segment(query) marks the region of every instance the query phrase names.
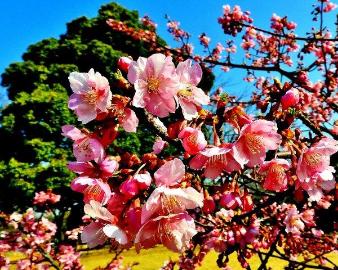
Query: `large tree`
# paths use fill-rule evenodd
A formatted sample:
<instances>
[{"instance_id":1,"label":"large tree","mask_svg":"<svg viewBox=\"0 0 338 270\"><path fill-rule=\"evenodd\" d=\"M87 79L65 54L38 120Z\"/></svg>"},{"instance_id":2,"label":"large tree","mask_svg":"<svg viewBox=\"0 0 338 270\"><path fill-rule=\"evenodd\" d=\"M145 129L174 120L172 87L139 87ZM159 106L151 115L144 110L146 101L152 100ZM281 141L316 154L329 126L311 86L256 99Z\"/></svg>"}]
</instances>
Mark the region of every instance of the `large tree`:
<instances>
[{"instance_id":1,"label":"large tree","mask_svg":"<svg viewBox=\"0 0 338 270\"><path fill-rule=\"evenodd\" d=\"M150 54L152 50L149 43L135 39L123 33L115 31L107 25L107 19L112 19L123 22L127 25L141 31L146 30L150 27L142 24L136 11L130 11L114 3L110 3L101 7L96 18L81 17L67 24L67 32L58 38L48 38L30 46L23 56L23 61L11 64L2 75L2 84L7 90L11 103L1 110L0 143L1 150L0 157L0 210L13 210L13 208L24 208L30 205L32 197L36 191L52 188L64 197L59 209L65 209L72 205L74 194L67 196L70 191L69 183L74 176L68 170L66 166L67 160L71 159L70 145L61 137L61 125L73 123L77 121L67 107L67 102L70 91L68 79L68 74L73 71L87 72L91 67L108 78L110 82L114 83L114 72L119 57L123 55L130 55L135 57L141 55L146 56ZM137 152L141 153L149 150L151 138L143 136L139 133L135 134L124 134L116 145L126 151ZM118 93L119 88L113 87L113 92Z\"/></svg>"}]
</instances>

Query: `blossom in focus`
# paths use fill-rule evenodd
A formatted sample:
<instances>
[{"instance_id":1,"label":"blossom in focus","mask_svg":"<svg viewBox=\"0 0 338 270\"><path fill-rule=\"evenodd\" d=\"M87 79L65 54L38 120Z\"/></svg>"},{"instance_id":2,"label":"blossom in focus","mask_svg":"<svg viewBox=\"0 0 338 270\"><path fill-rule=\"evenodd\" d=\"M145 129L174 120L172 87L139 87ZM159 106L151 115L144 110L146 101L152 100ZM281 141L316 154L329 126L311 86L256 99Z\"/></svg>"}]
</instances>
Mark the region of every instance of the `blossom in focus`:
<instances>
[{"instance_id":1,"label":"blossom in focus","mask_svg":"<svg viewBox=\"0 0 338 270\"><path fill-rule=\"evenodd\" d=\"M183 212L183 213L157 217L146 222L140 229L136 236L135 241L136 250L138 251L142 248L148 249L158 244L162 244L172 251L177 252L182 252L188 245L191 239L197 232L194 221L187 213Z\"/></svg>"},{"instance_id":2,"label":"blossom in focus","mask_svg":"<svg viewBox=\"0 0 338 270\"><path fill-rule=\"evenodd\" d=\"M182 109L182 112L185 119L190 120L198 116L198 112L201 106L209 104L210 100L209 96L205 94L203 90L197 87L202 78L202 70L198 62L193 65L192 60L188 59L188 60L179 63L176 69L176 72L179 78L179 90L177 93L178 102Z\"/></svg>"},{"instance_id":3,"label":"blossom in focus","mask_svg":"<svg viewBox=\"0 0 338 270\"><path fill-rule=\"evenodd\" d=\"M147 58L139 57L138 61L134 61L130 64L128 72L128 81L133 84L136 91L132 102L134 107L144 108L155 116L161 117L165 117L176 110L175 98L178 88L178 79L175 72L175 67L171 57L167 57L162 54L154 54Z\"/></svg>"},{"instance_id":4,"label":"blossom in focus","mask_svg":"<svg viewBox=\"0 0 338 270\"><path fill-rule=\"evenodd\" d=\"M299 91L297 90L298 89L292 88L285 93L281 99L281 102L283 110L287 110L288 108L293 107L298 104L299 100Z\"/></svg>"},{"instance_id":5,"label":"blossom in focus","mask_svg":"<svg viewBox=\"0 0 338 270\"><path fill-rule=\"evenodd\" d=\"M182 178L184 177L185 173L185 167L183 163L180 159L176 158L172 160L167 162L163 165L156 171L154 175L156 186L161 187L159 186L164 186L168 187L177 185Z\"/></svg>"},{"instance_id":6,"label":"blossom in focus","mask_svg":"<svg viewBox=\"0 0 338 270\"><path fill-rule=\"evenodd\" d=\"M131 177L125 181L120 185L120 192L128 198L132 198L133 197L140 192L140 191L145 190L149 187L152 181L151 174L150 176L149 172L146 172L142 174L137 174Z\"/></svg>"},{"instance_id":7,"label":"blossom in focus","mask_svg":"<svg viewBox=\"0 0 338 270\"><path fill-rule=\"evenodd\" d=\"M192 209L203 206L203 195L193 188L192 187L184 188L168 188L163 186L155 189L149 197L147 201L144 205L142 209L142 215L141 220L142 224L148 220L155 216L163 216L171 214L176 214L184 212L187 209Z\"/></svg>"},{"instance_id":8,"label":"blossom in focus","mask_svg":"<svg viewBox=\"0 0 338 270\"><path fill-rule=\"evenodd\" d=\"M118 169L119 165L117 161L110 156L106 156L103 160L100 159L95 165L91 162L81 162L77 161L68 163L68 168L74 172L84 176L86 176L94 178L99 178L106 179L112 176L114 172Z\"/></svg>"},{"instance_id":9,"label":"blossom in focus","mask_svg":"<svg viewBox=\"0 0 338 270\"><path fill-rule=\"evenodd\" d=\"M101 159L104 155L104 149L101 143L97 139L85 134L75 127L71 125L66 125L62 127L62 135L74 141L73 146L73 153L77 161L81 162L85 162L93 160L97 160Z\"/></svg>"},{"instance_id":10,"label":"blossom in focus","mask_svg":"<svg viewBox=\"0 0 338 270\"><path fill-rule=\"evenodd\" d=\"M246 124L250 124L252 122L252 118L251 116L246 114L242 106L234 106L236 107L227 108L225 109L224 116L225 121L227 122L235 128L236 133L238 133L242 127Z\"/></svg>"},{"instance_id":11,"label":"blossom in focus","mask_svg":"<svg viewBox=\"0 0 338 270\"><path fill-rule=\"evenodd\" d=\"M122 70L122 71L127 73L128 71L128 70L130 63L134 60L130 57L120 57L117 64L118 69Z\"/></svg>"},{"instance_id":12,"label":"blossom in focus","mask_svg":"<svg viewBox=\"0 0 338 270\"><path fill-rule=\"evenodd\" d=\"M126 97L118 95L113 95L112 99L111 106L109 109L110 115L116 118L126 132L136 132L139 123L139 119L138 118L133 110L127 107L128 102L129 103L130 99Z\"/></svg>"},{"instance_id":13,"label":"blossom in focus","mask_svg":"<svg viewBox=\"0 0 338 270\"><path fill-rule=\"evenodd\" d=\"M206 147L207 143L204 136L203 132L201 130L190 127L186 127L179 133L178 138L182 140L183 147L187 153L192 155L196 154L201 151Z\"/></svg>"},{"instance_id":14,"label":"blossom in focus","mask_svg":"<svg viewBox=\"0 0 338 270\"><path fill-rule=\"evenodd\" d=\"M212 179L216 178L224 171L231 173L232 171L239 170L242 168L240 163L234 158L232 149L232 145L224 145L220 147L213 147L207 148L199 153L194 157L190 161L189 165L192 169L197 170L201 170L199 169L205 168L204 173L205 177Z\"/></svg>"},{"instance_id":15,"label":"blossom in focus","mask_svg":"<svg viewBox=\"0 0 338 270\"><path fill-rule=\"evenodd\" d=\"M290 167L290 165L288 161L283 159L273 159L273 160L266 162L263 163L260 167L258 171L259 174L264 175L264 181L263 185L264 189L272 191L282 191L286 189L288 180L287 177L286 172Z\"/></svg>"},{"instance_id":16,"label":"blossom in focus","mask_svg":"<svg viewBox=\"0 0 338 270\"><path fill-rule=\"evenodd\" d=\"M234 144L233 148L234 158L242 165L246 164L250 167L263 164L268 150L276 150L279 146L282 140L281 135L277 133L277 125L271 121L263 120L256 120L249 124L243 126L240 132L240 135L238 139Z\"/></svg>"},{"instance_id":17,"label":"blossom in focus","mask_svg":"<svg viewBox=\"0 0 338 270\"><path fill-rule=\"evenodd\" d=\"M91 70L87 73L72 72L69 77L70 86L74 93L70 96L69 100L68 105L70 109L74 110L79 120L84 124L88 123L96 118L99 112L107 112L107 109L110 107L112 94L110 88L108 80L98 72L94 72L94 69L89 69Z\"/></svg>"},{"instance_id":18,"label":"blossom in focus","mask_svg":"<svg viewBox=\"0 0 338 270\"><path fill-rule=\"evenodd\" d=\"M333 174L335 170L330 164L330 156L338 151L338 143L336 140L328 138L323 138L308 149L305 149L300 157L298 161L297 167L297 171L296 171L299 182L298 184L309 194L311 200L319 201L323 195L322 190L328 191L334 189L335 185L335 182Z\"/></svg>"},{"instance_id":19,"label":"blossom in focus","mask_svg":"<svg viewBox=\"0 0 338 270\"><path fill-rule=\"evenodd\" d=\"M124 245L128 242L127 236L123 230L122 230L115 224L117 220L110 212L99 203L95 201L91 200L84 208L84 212L91 217L96 220L83 228L83 231L81 235L81 240L88 245L89 248L104 244L108 238L112 238L116 240L119 244Z\"/></svg>"},{"instance_id":20,"label":"blossom in focus","mask_svg":"<svg viewBox=\"0 0 338 270\"><path fill-rule=\"evenodd\" d=\"M76 178L72 181L70 186L72 190L78 192L83 193L84 197L83 200L85 203L89 203L92 200L99 202L104 205L107 203L111 196L111 190L109 185L99 179L94 179L86 176L82 176L77 178Z\"/></svg>"}]
</instances>

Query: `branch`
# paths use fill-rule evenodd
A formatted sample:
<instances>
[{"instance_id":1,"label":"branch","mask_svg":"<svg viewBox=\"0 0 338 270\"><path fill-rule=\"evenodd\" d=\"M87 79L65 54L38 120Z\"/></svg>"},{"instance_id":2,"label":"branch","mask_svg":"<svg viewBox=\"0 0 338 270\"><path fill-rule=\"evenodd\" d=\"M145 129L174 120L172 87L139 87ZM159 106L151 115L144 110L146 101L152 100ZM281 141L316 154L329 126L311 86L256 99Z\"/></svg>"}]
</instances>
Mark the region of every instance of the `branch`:
<instances>
[{"instance_id":1,"label":"branch","mask_svg":"<svg viewBox=\"0 0 338 270\"><path fill-rule=\"evenodd\" d=\"M250 25L243 23L237 23L240 25L245 27L249 27L256 30L276 37L290 39L295 40L312 42L315 41L334 41L334 42L338 41L338 39L336 38L316 38L315 36L311 37L302 37L290 36L288 35L275 33L270 31L259 28L252 25Z\"/></svg>"},{"instance_id":2,"label":"branch","mask_svg":"<svg viewBox=\"0 0 338 270\"><path fill-rule=\"evenodd\" d=\"M330 130L324 126L322 126L318 127L313 124L303 113L299 113L298 115L299 119L317 135L322 137L323 136L322 132L328 133L330 135L335 139L338 139L338 135L332 133L331 130Z\"/></svg>"}]
</instances>

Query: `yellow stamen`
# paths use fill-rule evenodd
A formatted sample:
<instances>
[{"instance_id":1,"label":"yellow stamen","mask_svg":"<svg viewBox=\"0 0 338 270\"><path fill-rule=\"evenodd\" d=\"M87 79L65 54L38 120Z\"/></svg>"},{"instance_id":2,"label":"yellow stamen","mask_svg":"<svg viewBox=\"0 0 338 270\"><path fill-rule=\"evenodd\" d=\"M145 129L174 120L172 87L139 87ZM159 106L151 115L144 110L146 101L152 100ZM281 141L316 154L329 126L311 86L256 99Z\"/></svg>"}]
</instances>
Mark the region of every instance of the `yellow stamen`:
<instances>
[{"instance_id":1,"label":"yellow stamen","mask_svg":"<svg viewBox=\"0 0 338 270\"><path fill-rule=\"evenodd\" d=\"M245 135L245 139L246 145L249 150L252 154L256 154L259 153L264 145L263 138L260 136L255 134L249 133Z\"/></svg>"}]
</instances>

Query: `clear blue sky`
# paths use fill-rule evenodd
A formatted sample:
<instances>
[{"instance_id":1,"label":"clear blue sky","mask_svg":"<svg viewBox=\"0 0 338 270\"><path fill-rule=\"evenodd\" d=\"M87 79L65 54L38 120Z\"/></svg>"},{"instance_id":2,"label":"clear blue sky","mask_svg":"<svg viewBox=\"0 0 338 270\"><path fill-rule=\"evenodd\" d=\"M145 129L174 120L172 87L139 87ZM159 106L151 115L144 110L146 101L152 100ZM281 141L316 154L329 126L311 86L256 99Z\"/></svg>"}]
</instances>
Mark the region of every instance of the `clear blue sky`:
<instances>
[{"instance_id":1,"label":"clear blue sky","mask_svg":"<svg viewBox=\"0 0 338 270\"><path fill-rule=\"evenodd\" d=\"M158 23L158 32L171 45L175 44L167 33L165 24L164 15L168 14L172 19L178 20L185 29L196 37L202 32L206 32L214 41L225 41L225 38L216 19L222 14L222 4L241 5L242 10L250 10L257 26L267 27L271 16L274 12L281 16L287 15L292 20L298 22L298 33L303 34L310 29L312 24L310 15L311 5L317 0L277 0L273 1L259 0L211 0L207 1L195 0L119 0L117 2L130 9L138 10L141 16L147 14ZM21 61L21 56L29 45L47 37L57 37L66 31L66 23L80 16L94 17L102 4L112 1L97 0L0 0L0 74L12 62ZM237 72L223 75L221 80L226 81L231 77L231 84L240 84L243 76ZM325 24L334 27L335 17L335 12L331 12L325 19ZM199 47L196 41L194 47Z\"/></svg>"}]
</instances>

